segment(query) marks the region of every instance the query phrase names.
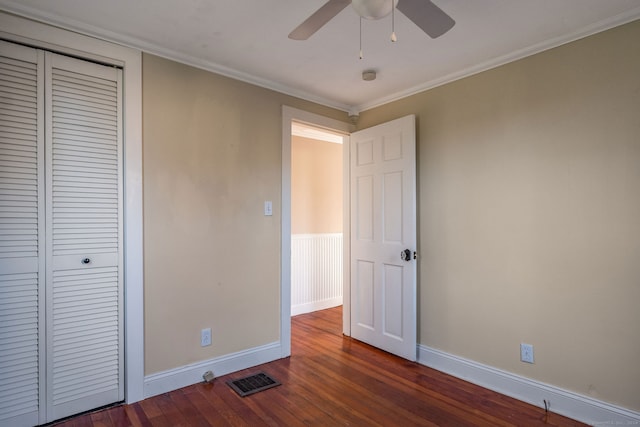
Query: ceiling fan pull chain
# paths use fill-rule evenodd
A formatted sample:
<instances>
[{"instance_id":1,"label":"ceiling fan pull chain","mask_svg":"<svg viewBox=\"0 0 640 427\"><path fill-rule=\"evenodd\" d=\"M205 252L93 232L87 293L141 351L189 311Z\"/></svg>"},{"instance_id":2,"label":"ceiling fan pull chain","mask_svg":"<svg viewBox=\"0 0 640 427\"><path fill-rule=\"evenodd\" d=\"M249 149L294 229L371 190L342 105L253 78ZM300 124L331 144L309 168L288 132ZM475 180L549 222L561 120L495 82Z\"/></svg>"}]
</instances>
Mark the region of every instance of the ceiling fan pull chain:
<instances>
[{"instance_id":1,"label":"ceiling fan pull chain","mask_svg":"<svg viewBox=\"0 0 640 427\"><path fill-rule=\"evenodd\" d=\"M392 27L391 42L396 42L397 40L397 38L395 32L395 5L394 0L392 0Z\"/></svg>"},{"instance_id":2,"label":"ceiling fan pull chain","mask_svg":"<svg viewBox=\"0 0 640 427\"><path fill-rule=\"evenodd\" d=\"M360 29L359 33L360 45L359 59L363 59L362 40L362 17L360 17Z\"/></svg>"}]
</instances>

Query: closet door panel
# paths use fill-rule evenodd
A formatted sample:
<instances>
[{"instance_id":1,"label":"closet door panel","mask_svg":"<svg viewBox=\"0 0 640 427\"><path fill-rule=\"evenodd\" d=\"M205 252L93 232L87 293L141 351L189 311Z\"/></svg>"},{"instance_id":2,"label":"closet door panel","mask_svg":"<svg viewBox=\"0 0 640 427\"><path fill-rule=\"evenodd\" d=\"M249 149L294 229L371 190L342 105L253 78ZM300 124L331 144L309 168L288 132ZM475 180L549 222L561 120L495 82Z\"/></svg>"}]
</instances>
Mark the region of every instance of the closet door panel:
<instances>
[{"instance_id":1,"label":"closet door panel","mask_svg":"<svg viewBox=\"0 0 640 427\"><path fill-rule=\"evenodd\" d=\"M0 425L18 426L39 424L41 372L40 365L40 339L39 331L42 318L41 307L44 264L43 236L44 230L44 203L42 169L44 154L43 150L42 101L43 73L39 66L43 61L43 54L37 50L0 41Z\"/></svg>"},{"instance_id":2,"label":"closet door panel","mask_svg":"<svg viewBox=\"0 0 640 427\"><path fill-rule=\"evenodd\" d=\"M121 72L117 69L47 53L46 57L47 71L47 135L51 143L47 145L47 250L49 262L47 269L47 333L48 355L47 367L48 401L48 419L52 420L118 401L123 399L122 267L122 238L121 107Z\"/></svg>"}]
</instances>

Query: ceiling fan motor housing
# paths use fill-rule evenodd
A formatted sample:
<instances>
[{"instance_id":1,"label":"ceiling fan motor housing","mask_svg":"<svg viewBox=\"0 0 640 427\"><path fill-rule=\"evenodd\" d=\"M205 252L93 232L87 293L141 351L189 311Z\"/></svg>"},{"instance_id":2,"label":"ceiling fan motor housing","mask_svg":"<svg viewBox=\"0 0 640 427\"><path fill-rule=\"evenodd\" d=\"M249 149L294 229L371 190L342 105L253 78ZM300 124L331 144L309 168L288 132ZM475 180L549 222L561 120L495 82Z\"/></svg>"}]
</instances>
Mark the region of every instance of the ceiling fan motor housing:
<instances>
[{"instance_id":1,"label":"ceiling fan motor housing","mask_svg":"<svg viewBox=\"0 0 640 427\"><path fill-rule=\"evenodd\" d=\"M363 18L372 20L376 20L386 16L391 13L392 9L397 6L398 0L352 0L352 5L356 12Z\"/></svg>"}]
</instances>

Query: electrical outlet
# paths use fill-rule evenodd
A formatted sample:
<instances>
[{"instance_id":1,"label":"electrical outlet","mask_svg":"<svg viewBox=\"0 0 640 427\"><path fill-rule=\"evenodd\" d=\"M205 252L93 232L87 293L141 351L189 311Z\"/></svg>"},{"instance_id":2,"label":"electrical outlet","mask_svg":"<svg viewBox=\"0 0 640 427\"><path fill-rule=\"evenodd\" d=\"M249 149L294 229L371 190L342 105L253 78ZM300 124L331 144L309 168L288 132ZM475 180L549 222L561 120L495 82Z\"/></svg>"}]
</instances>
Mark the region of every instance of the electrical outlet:
<instances>
[{"instance_id":1,"label":"electrical outlet","mask_svg":"<svg viewBox=\"0 0 640 427\"><path fill-rule=\"evenodd\" d=\"M524 362L533 364L534 362L534 352L533 345L529 344L521 343L520 348L521 357L521 361Z\"/></svg>"},{"instance_id":2,"label":"electrical outlet","mask_svg":"<svg viewBox=\"0 0 640 427\"><path fill-rule=\"evenodd\" d=\"M212 341L212 337L211 328L201 329L201 340L200 344L202 348L203 347L211 345Z\"/></svg>"}]
</instances>

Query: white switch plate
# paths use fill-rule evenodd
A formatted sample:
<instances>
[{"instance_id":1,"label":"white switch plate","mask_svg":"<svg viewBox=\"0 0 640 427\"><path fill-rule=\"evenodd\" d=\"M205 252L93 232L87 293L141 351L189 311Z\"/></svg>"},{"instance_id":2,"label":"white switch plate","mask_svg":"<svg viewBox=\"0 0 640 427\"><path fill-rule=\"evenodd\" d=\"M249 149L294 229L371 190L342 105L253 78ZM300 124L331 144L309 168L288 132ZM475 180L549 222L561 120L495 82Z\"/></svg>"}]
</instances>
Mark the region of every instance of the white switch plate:
<instances>
[{"instance_id":1,"label":"white switch plate","mask_svg":"<svg viewBox=\"0 0 640 427\"><path fill-rule=\"evenodd\" d=\"M264 204L264 215L267 216L272 216L273 214L273 212L272 201L265 201Z\"/></svg>"}]
</instances>

